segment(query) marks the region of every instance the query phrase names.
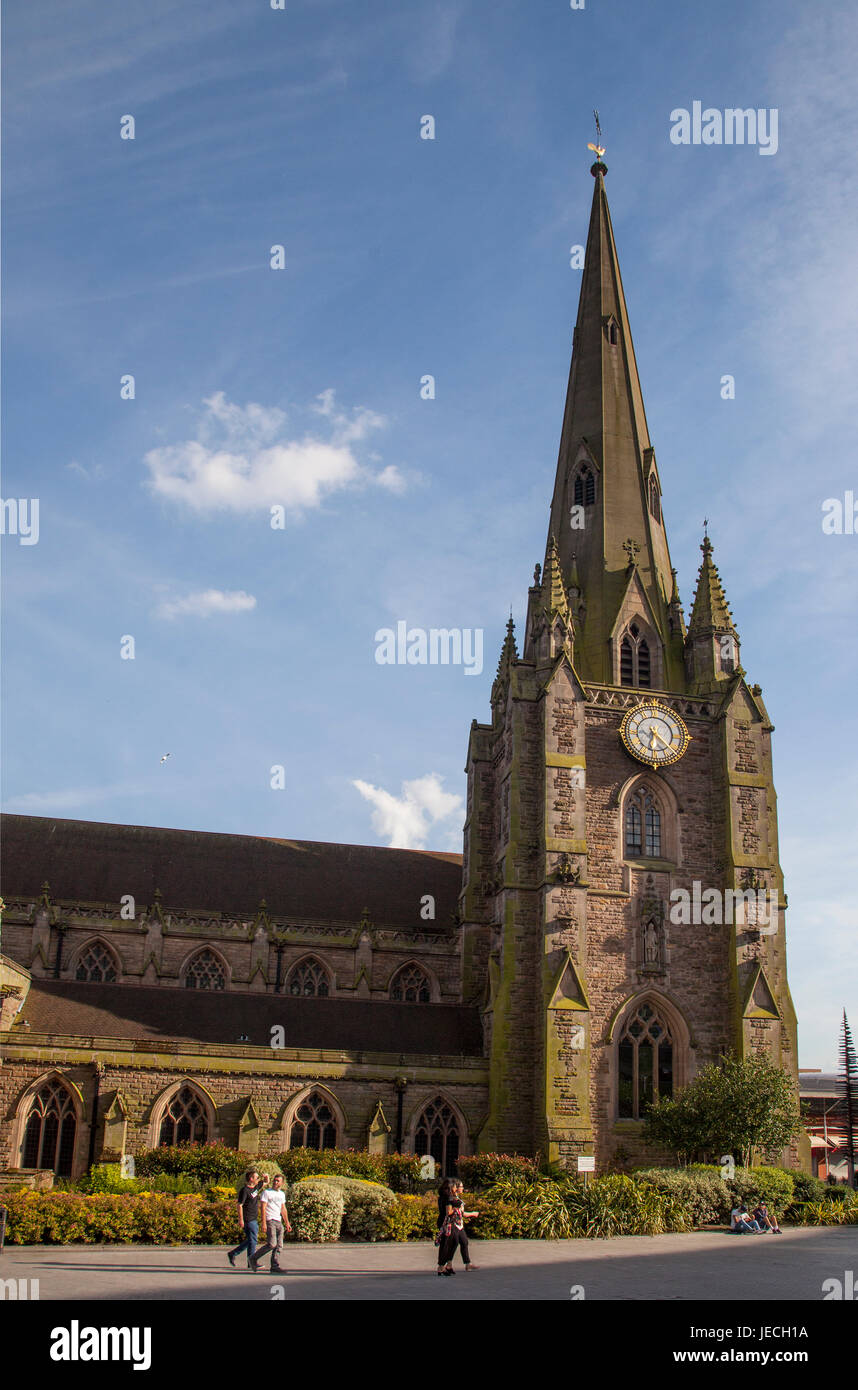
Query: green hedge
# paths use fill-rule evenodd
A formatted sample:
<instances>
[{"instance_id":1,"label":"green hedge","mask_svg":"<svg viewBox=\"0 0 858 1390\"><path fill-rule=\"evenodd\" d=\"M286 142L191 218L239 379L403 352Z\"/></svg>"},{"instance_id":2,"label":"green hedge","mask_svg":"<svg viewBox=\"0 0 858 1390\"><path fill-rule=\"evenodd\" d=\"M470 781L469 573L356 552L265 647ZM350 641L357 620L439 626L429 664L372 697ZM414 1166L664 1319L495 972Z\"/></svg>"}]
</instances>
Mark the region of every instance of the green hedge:
<instances>
[{"instance_id":1,"label":"green hedge","mask_svg":"<svg viewBox=\"0 0 858 1390\"><path fill-rule=\"evenodd\" d=\"M303 1148L286 1150L277 1157L286 1182L295 1182L309 1176L322 1175L337 1175L380 1183L394 1191L415 1192L425 1186L420 1177L420 1157L415 1155L387 1154L372 1154L366 1151L330 1149L319 1151Z\"/></svg>"},{"instance_id":2,"label":"green hedge","mask_svg":"<svg viewBox=\"0 0 858 1390\"><path fill-rule=\"evenodd\" d=\"M106 1242L173 1243L191 1242L220 1244L234 1239L237 1225L235 1204L229 1201L209 1202L198 1196L174 1197L164 1194L107 1195L45 1192L4 1195L4 1204L9 1212L6 1239L12 1244L52 1244Z\"/></svg>"},{"instance_id":3,"label":"green hedge","mask_svg":"<svg viewBox=\"0 0 858 1390\"><path fill-rule=\"evenodd\" d=\"M467 1189L477 1191L489 1189L502 1181L518 1179L532 1181L538 1175L538 1165L535 1159L522 1155L513 1155L493 1153L486 1153L470 1156L461 1156L458 1161L458 1173Z\"/></svg>"},{"instance_id":4,"label":"green hedge","mask_svg":"<svg viewBox=\"0 0 858 1390\"><path fill-rule=\"evenodd\" d=\"M202 1185L227 1182L238 1182L249 1167L261 1168L261 1159L218 1142L200 1145L194 1144L163 1146L145 1151L135 1156L135 1177L150 1178L162 1174L175 1176L184 1175L197 1179ZM267 1161L266 1171L271 1171L271 1161ZM278 1171L278 1164L274 1160L274 1171Z\"/></svg>"},{"instance_id":5,"label":"green hedge","mask_svg":"<svg viewBox=\"0 0 858 1390\"><path fill-rule=\"evenodd\" d=\"M691 1224L695 1227L716 1223L727 1219L733 1204L730 1190L718 1171L708 1172L698 1172L685 1169L667 1169L655 1168L636 1171L633 1176L636 1181L644 1181L658 1191L675 1199L680 1205Z\"/></svg>"}]
</instances>

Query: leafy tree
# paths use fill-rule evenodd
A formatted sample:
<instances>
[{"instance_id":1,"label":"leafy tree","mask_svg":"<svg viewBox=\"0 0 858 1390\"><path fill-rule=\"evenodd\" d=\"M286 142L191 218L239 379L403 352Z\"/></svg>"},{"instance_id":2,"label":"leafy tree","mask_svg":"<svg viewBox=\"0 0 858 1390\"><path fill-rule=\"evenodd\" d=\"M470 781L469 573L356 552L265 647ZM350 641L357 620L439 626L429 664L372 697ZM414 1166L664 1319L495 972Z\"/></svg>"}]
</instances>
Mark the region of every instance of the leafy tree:
<instances>
[{"instance_id":1,"label":"leafy tree","mask_svg":"<svg viewBox=\"0 0 858 1390\"><path fill-rule=\"evenodd\" d=\"M764 1055L745 1058L728 1058L703 1068L699 1075L674 1098L658 1100L648 1113L645 1129L646 1141L669 1149L683 1161L691 1154L729 1154L741 1159L742 1166L749 1167L755 1149L782 1150L802 1127L798 1098L791 1078Z\"/></svg>"}]
</instances>

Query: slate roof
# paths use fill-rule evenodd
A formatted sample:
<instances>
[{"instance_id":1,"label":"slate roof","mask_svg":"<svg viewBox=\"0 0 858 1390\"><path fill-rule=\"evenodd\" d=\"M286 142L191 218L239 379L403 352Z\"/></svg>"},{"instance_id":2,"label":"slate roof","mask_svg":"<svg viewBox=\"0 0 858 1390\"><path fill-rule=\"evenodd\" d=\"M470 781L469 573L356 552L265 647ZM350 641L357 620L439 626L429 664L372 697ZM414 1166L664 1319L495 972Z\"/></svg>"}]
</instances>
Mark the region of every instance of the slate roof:
<instances>
[{"instance_id":1,"label":"slate roof","mask_svg":"<svg viewBox=\"0 0 858 1390\"><path fill-rule=\"evenodd\" d=\"M124 894L132 894L138 903L150 905L158 888L164 910L200 909L252 917L263 897L271 915L357 923L366 907L374 925L427 932L449 929L461 886L461 856L457 854L225 834L8 814L0 817L0 859L5 897L38 897L46 879L53 899L92 903L117 903ZM420 900L427 893L435 898L435 921L420 918Z\"/></svg>"},{"instance_id":2,"label":"slate roof","mask_svg":"<svg viewBox=\"0 0 858 1390\"><path fill-rule=\"evenodd\" d=\"M269 1048L273 1026L285 1027L285 1048L338 1050L476 1057L482 1054L482 1040L478 1009L468 1006L343 999L294 998L290 996L41 980L34 981L10 1036L22 1040L35 1033L88 1038L185 1041L232 1047L246 1034L243 1046Z\"/></svg>"}]
</instances>

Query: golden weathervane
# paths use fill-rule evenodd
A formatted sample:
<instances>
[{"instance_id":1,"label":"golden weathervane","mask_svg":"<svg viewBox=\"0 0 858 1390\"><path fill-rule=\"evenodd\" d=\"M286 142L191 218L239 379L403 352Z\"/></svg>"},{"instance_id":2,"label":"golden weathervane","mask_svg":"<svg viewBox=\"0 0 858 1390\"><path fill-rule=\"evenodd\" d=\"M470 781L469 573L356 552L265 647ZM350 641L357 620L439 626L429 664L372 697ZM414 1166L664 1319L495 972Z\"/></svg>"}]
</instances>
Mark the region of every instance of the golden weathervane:
<instances>
[{"instance_id":1,"label":"golden weathervane","mask_svg":"<svg viewBox=\"0 0 858 1390\"><path fill-rule=\"evenodd\" d=\"M598 159L602 159L606 151L601 143L602 135L598 111L594 110L594 116L596 128L597 143L588 143L588 148L596 154Z\"/></svg>"}]
</instances>

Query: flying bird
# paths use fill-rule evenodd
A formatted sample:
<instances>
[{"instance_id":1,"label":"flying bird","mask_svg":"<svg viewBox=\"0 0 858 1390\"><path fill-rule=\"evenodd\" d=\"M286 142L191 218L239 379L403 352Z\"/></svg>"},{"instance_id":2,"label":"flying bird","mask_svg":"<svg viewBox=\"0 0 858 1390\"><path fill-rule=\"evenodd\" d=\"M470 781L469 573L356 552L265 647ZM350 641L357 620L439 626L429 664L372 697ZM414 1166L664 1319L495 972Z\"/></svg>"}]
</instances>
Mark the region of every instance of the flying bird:
<instances>
[{"instance_id":1,"label":"flying bird","mask_svg":"<svg viewBox=\"0 0 858 1390\"><path fill-rule=\"evenodd\" d=\"M169 752L161 757L160 762L161 764L165 763L167 759L172 755Z\"/></svg>"}]
</instances>

